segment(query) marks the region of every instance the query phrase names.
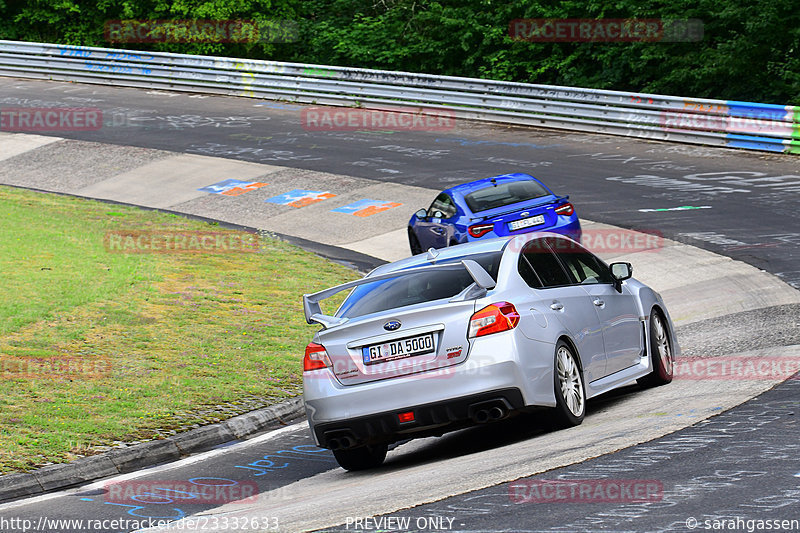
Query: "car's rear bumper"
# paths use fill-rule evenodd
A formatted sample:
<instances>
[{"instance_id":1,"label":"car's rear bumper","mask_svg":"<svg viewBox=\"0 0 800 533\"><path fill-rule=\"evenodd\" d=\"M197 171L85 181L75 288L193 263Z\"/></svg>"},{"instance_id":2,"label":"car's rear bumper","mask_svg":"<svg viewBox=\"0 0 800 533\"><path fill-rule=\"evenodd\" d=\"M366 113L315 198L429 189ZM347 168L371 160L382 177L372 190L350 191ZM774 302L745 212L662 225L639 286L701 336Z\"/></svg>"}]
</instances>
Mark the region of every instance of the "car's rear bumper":
<instances>
[{"instance_id":1,"label":"car's rear bumper","mask_svg":"<svg viewBox=\"0 0 800 533\"><path fill-rule=\"evenodd\" d=\"M510 413L525 406L520 389L512 388L481 393L432 403L412 405L400 409L339 421L318 424L313 427L314 437L319 446L330 448L345 448L360 445L393 442L413 436L435 435L474 423L498 420L505 417ZM401 413L413 413L413 421L401 422L397 416Z\"/></svg>"},{"instance_id":2,"label":"car's rear bumper","mask_svg":"<svg viewBox=\"0 0 800 533\"><path fill-rule=\"evenodd\" d=\"M473 339L469 357L465 362L440 369L350 386L343 386L328 368L304 373L304 398L309 425L317 439L326 432L360 419L383 420L384 415L391 415L395 420L398 413L413 411L422 406L455 404L452 418L441 418L435 413L423 415L422 422L410 429L423 430L427 425L448 424L463 420L468 422L473 413L465 413L461 407L461 398L480 398L497 391L517 390L508 398L510 410L526 405L555 406L552 376L552 345L543 342L537 349L531 349L530 339L525 339L519 329L499 334ZM371 428L379 433L383 430L383 425L365 425L368 436ZM397 428L389 424L390 431L388 440L397 436ZM518 347L518 342L525 342L527 348ZM378 440L382 437L377 434L368 438ZM518 353L527 353L527 357L519 358ZM325 427L324 431L319 434L317 427Z\"/></svg>"}]
</instances>

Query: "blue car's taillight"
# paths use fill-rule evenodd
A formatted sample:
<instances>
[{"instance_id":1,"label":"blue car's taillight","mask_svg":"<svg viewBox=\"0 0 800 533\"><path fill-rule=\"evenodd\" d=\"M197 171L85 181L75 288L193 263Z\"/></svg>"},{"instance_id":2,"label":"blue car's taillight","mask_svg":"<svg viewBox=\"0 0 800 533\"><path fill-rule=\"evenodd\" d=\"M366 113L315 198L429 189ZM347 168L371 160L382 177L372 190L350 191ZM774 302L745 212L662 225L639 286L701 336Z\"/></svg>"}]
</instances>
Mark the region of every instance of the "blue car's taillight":
<instances>
[{"instance_id":1,"label":"blue car's taillight","mask_svg":"<svg viewBox=\"0 0 800 533\"><path fill-rule=\"evenodd\" d=\"M477 224L469 227L468 230L469 234L473 237L478 238L490 232L494 229L494 224Z\"/></svg>"},{"instance_id":2,"label":"blue car's taillight","mask_svg":"<svg viewBox=\"0 0 800 533\"><path fill-rule=\"evenodd\" d=\"M555 213L559 215L566 216L571 216L574 212L574 206L570 203L566 203L561 206L555 209Z\"/></svg>"}]
</instances>

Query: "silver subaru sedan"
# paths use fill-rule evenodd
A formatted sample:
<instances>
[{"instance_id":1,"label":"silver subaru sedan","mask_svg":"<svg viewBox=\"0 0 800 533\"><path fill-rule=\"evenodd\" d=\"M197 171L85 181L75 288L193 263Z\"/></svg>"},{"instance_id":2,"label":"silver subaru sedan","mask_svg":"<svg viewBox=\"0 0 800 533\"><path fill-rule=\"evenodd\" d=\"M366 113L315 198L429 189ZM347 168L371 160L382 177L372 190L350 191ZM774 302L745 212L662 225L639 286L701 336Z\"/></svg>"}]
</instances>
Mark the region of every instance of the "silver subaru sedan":
<instances>
[{"instance_id":1,"label":"silver subaru sedan","mask_svg":"<svg viewBox=\"0 0 800 533\"><path fill-rule=\"evenodd\" d=\"M530 233L511 238L472 242L425 253L379 267L363 278L303 297L306 321L323 326L306 348L304 360L304 400L310 427L317 445L331 449L339 465L348 470L368 469L382 464L390 444L418 437L438 435L470 425L490 423L534 407L547 407L554 422L563 427L581 424L588 399L634 381L645 387L670 383L678 349L673 325L660 294L632 277L632 266L622 261L608 265L570 238L552 233ZM346 289L351 291L333 315L323 313L320 302Z\"/></svg>"}]
</instances>

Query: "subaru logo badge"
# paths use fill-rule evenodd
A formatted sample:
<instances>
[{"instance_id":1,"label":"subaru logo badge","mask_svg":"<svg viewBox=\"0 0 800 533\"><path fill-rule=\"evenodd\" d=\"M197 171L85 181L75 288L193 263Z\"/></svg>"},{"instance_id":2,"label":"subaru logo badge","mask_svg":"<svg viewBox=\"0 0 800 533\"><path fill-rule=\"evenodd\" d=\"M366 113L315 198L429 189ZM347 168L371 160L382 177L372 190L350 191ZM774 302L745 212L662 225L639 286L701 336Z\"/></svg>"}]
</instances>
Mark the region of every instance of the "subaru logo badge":
<instances>
[{"instance_id":1,"label":"subaru logo badge","mask_svg":"<svg viewBox=\"0 0 800 533\"><path fill-rule=\"evenodd\" d=\"M383 328L388 331L393 331L398 330L401 326L401 322L396 320L392 320L384 324Z\"/></svg>"},{"instance_id":2,"label":"subaru logo badge","mask_svg":"<svg viewBox=\"0 0 800 533\"><path fill-rule=\"evenodd\" d=\"M521 217L525 217L529 215L529 212L525 211L520 214Z\"/></svg>"}]
</instances>

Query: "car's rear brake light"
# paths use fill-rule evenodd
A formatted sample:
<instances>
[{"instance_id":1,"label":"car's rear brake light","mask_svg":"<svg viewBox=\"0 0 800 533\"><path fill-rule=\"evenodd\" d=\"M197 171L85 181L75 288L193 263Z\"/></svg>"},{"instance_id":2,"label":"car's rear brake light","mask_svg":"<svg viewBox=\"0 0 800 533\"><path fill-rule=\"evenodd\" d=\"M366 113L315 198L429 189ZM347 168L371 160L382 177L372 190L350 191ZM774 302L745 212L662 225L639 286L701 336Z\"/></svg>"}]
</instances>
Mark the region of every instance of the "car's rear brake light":
<instances>
[{"instance_id":1,"label":"car's rear brake light","mask_svg":"<svg viewBox=\"0 0 800 533\"><path fill-rule=\"evenodd\" d=\"M574 206L570 203L566 203L555 209L555 213L559 215L566 216L571 216L574 212Z\"/></svg>"},{"instance_id":2,"label":"car's rear brake light","mask_svg":"<svg viewBox=\"0 0 800 533\"><path fill-rule=\"evenodd\" d=\"M309 371L326 368L330 366L330 360L326 351L323 346L312 342L307 345L303 362L303 371Z\"/></svg>"},{"instance_id":3,"label":"car's rear brake light","mask_svg":"<svg viewBox=\"0 0 800 533\"><path fill-rule=\"evenodd\" d=\"M494 224L479 224L468 227L469 234L473 237L478 238L488 233L494 229Z\"/></svg>"},{"instance_id":4,"label":"car's rear brake light","mask_svg":"<svg viewBox=\"0 0 800 533\"><path fill-rule=\"evenodd\" d=\"M399 423L406 423L415 421L415 415L413 411L411 411L407 412L400 413L397 415Z\"/></svg>"},{"instance_id":5,"label":"car's rear brake light","mask_svg":"<svg viewBox=\"0 0 800 533\"><path fill-rule=\"evenodd\" d=\"M510 330L516 327L521 318L513 304L504 301L491 304L473 314L470 320L468 337L472 338L500 332Z\"/></svg>"}]
</instances>

